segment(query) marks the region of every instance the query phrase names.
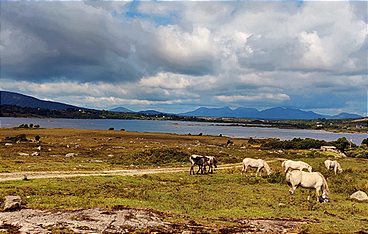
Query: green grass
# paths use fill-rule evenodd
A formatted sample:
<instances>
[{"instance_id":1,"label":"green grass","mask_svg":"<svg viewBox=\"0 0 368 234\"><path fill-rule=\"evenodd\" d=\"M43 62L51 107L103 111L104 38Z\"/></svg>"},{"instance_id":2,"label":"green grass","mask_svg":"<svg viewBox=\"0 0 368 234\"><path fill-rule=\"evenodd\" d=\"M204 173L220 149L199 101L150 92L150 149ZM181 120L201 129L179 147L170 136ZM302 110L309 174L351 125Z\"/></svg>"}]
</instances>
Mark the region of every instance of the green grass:
<instances>
[{"instance_id":1,"label":"green grass","mask_svg":"<svg viewBox=\"0 0 368 234\"><path fill-rule=\"evenodd\" d=\"M215 225L220 220L225 220L249 218L290 218L303 220L312 222L300 228L312 232L340 232L345 233L363 230L367 231L368 203L360 203L348 200L348 194L343 191L335 192L335 185L341 181L330 177L329 182L332 191L330 203L321 204L314 201L307 201L308 191L298 188L295 196L289 196L288 191L288 186L281 181L270 183L268 177L241 176L238 170L224 170L213 175L195 176L190 176L186 173L179 173L121 177L117 176L53 179L40 179L36 180L4 182L0 184L0 197L12 194L20 195L25 199L28 208L53 209L74 209L98 207L110 207L121 205L137 208L150 208L166 212L172 215L170 220L181 221L192 219L207 225ZM353 172L348 172L339 176L344 178ZM363 177L367 182L367 173Z\"/></svg>"}]
</instances>

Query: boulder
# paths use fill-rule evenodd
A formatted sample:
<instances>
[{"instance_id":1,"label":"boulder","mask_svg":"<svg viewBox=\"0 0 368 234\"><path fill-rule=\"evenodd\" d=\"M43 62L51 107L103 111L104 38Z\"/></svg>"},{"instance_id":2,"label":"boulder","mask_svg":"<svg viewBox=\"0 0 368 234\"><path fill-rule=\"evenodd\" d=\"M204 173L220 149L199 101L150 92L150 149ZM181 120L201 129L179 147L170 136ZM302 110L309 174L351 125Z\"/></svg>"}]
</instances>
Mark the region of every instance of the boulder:
<instances>
[{"instance_id":1,"label":"boulder","mask_svg":"<svg viewBox=\"0 0 368 234\"><path fill-rule=\"evenodd\" d=\"M354 193L350 196L350 199L355 199L359 201L363 201L368 200L368 195L364 192L362 191L358 191Z\"/></svg>"},{"instance_id":2,"label":"boulder","mask_svg":"<svg viewBox=\"0 0 368 234\"><path fill-rule=\"evenodd\" d=\"M20 196L6 196L5 198L3 211L13 211L21 209L21 203L22 201Z\"/></svg>"}]
</instances>

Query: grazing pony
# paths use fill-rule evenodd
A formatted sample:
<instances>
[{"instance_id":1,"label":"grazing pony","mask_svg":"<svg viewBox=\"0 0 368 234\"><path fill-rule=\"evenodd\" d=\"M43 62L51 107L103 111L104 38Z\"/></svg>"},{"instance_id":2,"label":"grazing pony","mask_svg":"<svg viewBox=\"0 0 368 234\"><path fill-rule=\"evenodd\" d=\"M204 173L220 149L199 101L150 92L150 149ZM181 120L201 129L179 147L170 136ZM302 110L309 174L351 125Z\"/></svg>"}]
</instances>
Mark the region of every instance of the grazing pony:
<instances>
[{"instance_id":1,"label":"grazing pony","mask_svg":"<svg viewBox=\"0 0 368 234\"><path fill-rule=\"evenodd\" d=\"M317 201L322 202L329 202L328 193L329 195L329 189L326 180L322 174L318 172L307 172L296 170L291 170L293 171L289 171L286 175L286 181L290 183L291 187L289 191L293 195L295 191L298 186L300 186L304 188L312 188L316 189ZM321 190L322 191L322 195L320 197L320 195ZM309 201L309 197L308 195L308 199Z\"/></svg>"},{"instance_id":2,"label":"grazing pony","mask_svg":"<svg viewBox=\"0 0 368 234\"><path fill-rule=\"evenodd\" d=\"M207 163L209 167L209 168L208 172L211 173L213 173L215 169L216 167L217 169L217 159L213 156L204 156L208 159L208 163ZM204 169L206 172L206 165L204 165Z\"/></svg>"},{"instance_id":3,"label":"grazing pony","mask_svg":"<svg viewBox=\"0 0 368 234\"><path fill-rule=\"evenodd\" d=\"M288 170L291 169L303 171L301 170L306 169L310 172L312 172L312 167L308 164L302 161L299 161L287 160L282 162L282 167L286 169L284 171L286 174Z\"/></svg>"},{"instance_id":4,"label":"grazing pony","mask_svg":"<svg viewBox=\"0 0 368 234\"><path fill-rule=\"evenodd\" d=\"M327 170L333 169L336 176L337 173L342 173L342 169L340 163L336 162L338 161L333 161L328 159L324 162L324 164Z\"/></svg>"},{"instance_id":5,"label":"grazing pony","mask_svg":"<svg viewBox=\"0 0 368 234\"><path fill-rule=\"evenodd\" d=\"M198 166L198 170L196 174L198 174L200 171L202 175L203 174L206 173L206 166L209 165L209 159L207 157L199 155L194 155L194 154L189 157L189 161L191 162L190 175L191 175L193 171L193 176L194 174L194 166L196 165Z\"/></svg>"},{"instance_id":6,"label":"grazing pony","mask_svg":"<svg viewBox=\"0 0 368 234\"><path fill-rule=\"evenodd\" d=\"M271 170L269 166L266 161L261 159L245 158L243 161L243 168L241 174L245 173L247 170L248 166L253 168L257 168L256 175L257 176L259 171L263 168L266 170L268 176L269 175L271 174Z\"/></svg>"}]
</instances>

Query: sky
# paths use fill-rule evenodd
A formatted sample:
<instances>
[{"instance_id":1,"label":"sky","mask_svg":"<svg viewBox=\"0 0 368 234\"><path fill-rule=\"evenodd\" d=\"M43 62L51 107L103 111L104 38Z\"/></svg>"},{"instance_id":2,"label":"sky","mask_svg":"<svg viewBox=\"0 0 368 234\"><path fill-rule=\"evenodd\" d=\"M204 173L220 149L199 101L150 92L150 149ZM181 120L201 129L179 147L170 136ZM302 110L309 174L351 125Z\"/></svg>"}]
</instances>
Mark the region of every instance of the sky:
<instances>
[{"instance_id":1,"label":"sky","mask_svg":"<svg viewBox=\"0 0 368 234\"><path fill-rule=\"evenodd\" d=\"M367 111L368 67L368 29L367 2L270 1L170 2L122 2L118 1L104 2L95 1L81 2L7 2L1 1L0 54L0 90L17 92L46 100L52 100L89 108L106 109L121 106L134 110L154 109L162 112L179 113L193 110L199 107L252 107L260 110L272 107L287 107L313 111L324 114L334 114L348 112L366 116Z\"/></svg>"}]
</instances>

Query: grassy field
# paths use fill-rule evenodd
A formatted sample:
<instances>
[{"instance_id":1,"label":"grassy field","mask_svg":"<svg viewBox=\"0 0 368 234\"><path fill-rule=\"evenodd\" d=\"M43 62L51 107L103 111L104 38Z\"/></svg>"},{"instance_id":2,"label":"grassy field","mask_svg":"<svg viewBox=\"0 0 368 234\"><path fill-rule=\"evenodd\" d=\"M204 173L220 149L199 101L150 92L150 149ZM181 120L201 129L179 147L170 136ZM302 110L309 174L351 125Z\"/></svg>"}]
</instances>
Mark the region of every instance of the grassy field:
<instances>
[{"instance_id":1,"label":"grassy field","mask_svg":"<svg viewBox=\"0 0 368 234\"><path fill-rule=\"evenodd\" d=\"M368 160L347 158L339 159L344 170L342 174L336 175L325 170L322 162L329 156L319 152L307 150L292 150L288 151L262 150L256 145L250 145L246 139L233 139L234 145L225 147L228 137L184 136L169 134L138 133L119 131L103 131L56 129L20 130L0 129L1 138L24 133L31 139L38 134L41 138L41 156L20 156L18 152L33 153L40 144L31 142L15 144L6 147L2 141L0 148L0 172L30 171L95 170L130 168L177 166L189 167L188 156L193 153L213 155L219 159L220 164L241 162L244 157L256 157L268 160L273 172L270 176L254 177L254 173L250 172L245 176L240 176L240 168L232 168L218 171L214 174L189 176L189 172L136 176L114 176L54 179L44 179L0 182L0 198L9 195L21 195L28 208L53 209L57 210L102 207L126 206L137 208L149 208L166 212L168 221L183 222L190 220L206 225L233 225L237 220L247 218L287 218L308 221L300 227L300 232L319 233L352 233L360 231L368 232L368 202L361 203L349 200L349 195L357 190L368 191ZM281 158L296 158L310 163L315 170L323 173L327 179L331 192L331 202L321 204L313 200L307 201L308 191L298 188L294 196L289 196L288 187L281 172ZM78 153L76 157L65 157L65 153Z\"/></svg>"}]
</instances>

